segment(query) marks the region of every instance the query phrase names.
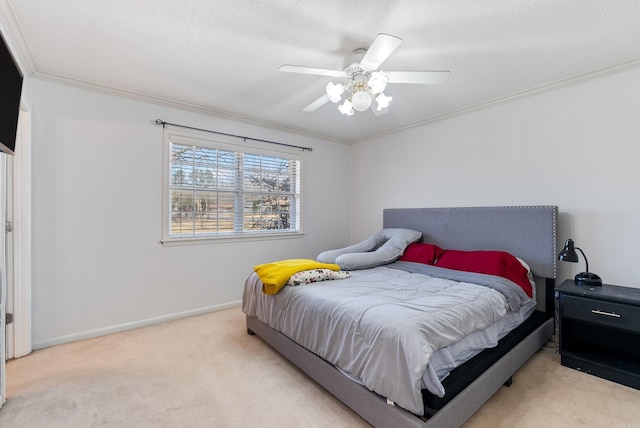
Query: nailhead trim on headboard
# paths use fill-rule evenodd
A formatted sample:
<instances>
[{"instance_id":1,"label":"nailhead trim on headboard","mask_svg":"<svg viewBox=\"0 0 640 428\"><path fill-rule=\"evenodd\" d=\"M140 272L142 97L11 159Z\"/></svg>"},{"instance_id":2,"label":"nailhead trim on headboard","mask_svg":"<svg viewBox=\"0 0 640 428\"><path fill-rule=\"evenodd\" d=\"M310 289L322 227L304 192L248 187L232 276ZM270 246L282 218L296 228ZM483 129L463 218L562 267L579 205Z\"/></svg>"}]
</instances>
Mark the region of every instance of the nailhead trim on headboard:
<instances>
[{"instance_id":1,"label":"nailhead trim on headboard","mask_svg":"<svg viewBox=\"0 0 640 428\"><path fill-rule=\"evenodd\" d=\"M558 208L554 206L493 206L489 207L412 208L392 208L383 210L383 227L403 227L418 230L423 233L423 241L436 244L446 249L473 250L498 250L507 251L525 260L531 267L536 276L547 278L556 278L557 273L556 266L557 255L556 251L557 215Z\"/></svg>"}]
</instances>

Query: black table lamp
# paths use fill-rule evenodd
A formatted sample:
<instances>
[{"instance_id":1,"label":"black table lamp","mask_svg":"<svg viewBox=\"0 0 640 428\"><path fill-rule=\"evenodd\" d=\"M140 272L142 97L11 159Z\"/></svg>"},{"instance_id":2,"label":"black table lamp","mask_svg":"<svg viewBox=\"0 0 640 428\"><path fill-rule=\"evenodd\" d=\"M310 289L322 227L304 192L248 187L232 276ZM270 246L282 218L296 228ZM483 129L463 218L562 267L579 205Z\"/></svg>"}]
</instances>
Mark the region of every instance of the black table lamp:
<instances>
[{"instance_id":1,"label":"black table lamp","mask_svg":"<svg viewBox=\"0 0 640 428\"><path fill-rule=\"evenodd\" d=\"M578 263L578 255L575 250L579 250L585 260L586 266L586 272L581 272L575 276L575 283L579 285L596 286L602 286L602 279L596 274L589 272L589 267L587 258L583 251L578 247L574 247L574 241L568 238L563 249L559 254L557 259L564 261Z\"/></svg>"}]
</instances>

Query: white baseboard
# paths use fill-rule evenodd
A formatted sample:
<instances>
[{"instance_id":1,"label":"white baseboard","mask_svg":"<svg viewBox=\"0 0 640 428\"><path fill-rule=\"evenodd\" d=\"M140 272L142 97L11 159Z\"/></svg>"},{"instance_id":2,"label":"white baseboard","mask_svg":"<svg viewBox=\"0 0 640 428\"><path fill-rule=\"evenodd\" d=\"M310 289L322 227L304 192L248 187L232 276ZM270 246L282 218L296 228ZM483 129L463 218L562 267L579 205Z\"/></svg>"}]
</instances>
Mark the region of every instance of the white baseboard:
<instances>
[{"instance_id":1,"label":"white baseboard","mask_svg":"<svg viewBox=\"0 0 640 428\"><path fill-rule=\"evenodd\" d=\"M162 323L195 316L241 306L241 301L227 303L196 309L132 322L72 334L50 338L42 341L33 343L33 350L40 349L62 344L83 340L115 333L139 328Z\"/></svg>"}]
</instances>

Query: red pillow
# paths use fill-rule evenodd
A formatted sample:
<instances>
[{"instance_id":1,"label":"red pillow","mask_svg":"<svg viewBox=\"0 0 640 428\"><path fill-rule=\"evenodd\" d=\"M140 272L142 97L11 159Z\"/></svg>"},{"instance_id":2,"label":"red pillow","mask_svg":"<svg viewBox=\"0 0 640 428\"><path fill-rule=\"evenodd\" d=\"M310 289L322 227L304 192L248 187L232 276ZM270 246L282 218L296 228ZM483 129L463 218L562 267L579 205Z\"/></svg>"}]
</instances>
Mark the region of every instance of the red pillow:
<instances>
[{"instance_id":1,"label":"red pillow","mask_svg":"<svg viewBox=\"0 0 640 428\"><path fill-rule=\"evenodd\" d=\"M445 250L440 256L437 261L436 266L450 269L487 274L504 277L519 285L529 297L533 296L532 286L529 280L527 269L519 262L517 258L507 252L497 251L473 251Z\"/></svg>"},{"instance_id":2,"label":"red pillow","mask_svg":"<svg viewBox=\"0 0 640 428\"><path fill-rule=\"evenodd\" d=\"M436 261L444 251L444 250L437 246L432 244L422 243L412 243L408 245L403 254L399 259L400 261L415 262L431 265L435 264Z\"/></svg>"}]
</instances>

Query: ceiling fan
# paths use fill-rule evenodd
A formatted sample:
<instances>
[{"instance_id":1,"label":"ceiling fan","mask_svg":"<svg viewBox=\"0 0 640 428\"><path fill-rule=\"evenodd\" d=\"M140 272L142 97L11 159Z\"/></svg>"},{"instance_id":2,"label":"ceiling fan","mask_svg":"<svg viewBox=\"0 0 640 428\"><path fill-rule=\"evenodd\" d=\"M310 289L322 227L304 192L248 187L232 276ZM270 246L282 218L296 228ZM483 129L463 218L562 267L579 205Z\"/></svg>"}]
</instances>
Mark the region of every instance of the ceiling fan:
<instances>
[{"instance_id":1,"label":"ceiling fan","mask_svg":"<svg viewBox=\"0 0 640 428\"><path fill-rule=\"evenodd\" d=\"M339 103L345 93L345 100L338 108L341 113L349 116L354 114L354 110L359 111L364 111L371 108L376 115L385 114L388 110L388 106L392 98L387 96L383 93L388 83L425 84L435 84L445 82L450 75L450 71L393 71L385 72L379 69L380 65L388 58L401 43L402 39L391 35L380 33L376 37L368 49L361 48L354 50L350 56L344 61L342 70L334 70L292 65L281 65L279 71L350 79L345 83L328 83L325 94L307 106L302 110L309 112L317 109L329 101ZM378 103L375 109L372 104L373 98Z\"/></svg>"}]
</instances>

